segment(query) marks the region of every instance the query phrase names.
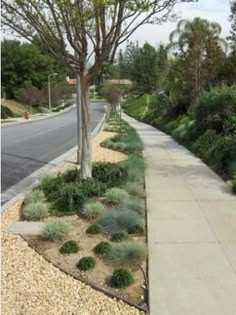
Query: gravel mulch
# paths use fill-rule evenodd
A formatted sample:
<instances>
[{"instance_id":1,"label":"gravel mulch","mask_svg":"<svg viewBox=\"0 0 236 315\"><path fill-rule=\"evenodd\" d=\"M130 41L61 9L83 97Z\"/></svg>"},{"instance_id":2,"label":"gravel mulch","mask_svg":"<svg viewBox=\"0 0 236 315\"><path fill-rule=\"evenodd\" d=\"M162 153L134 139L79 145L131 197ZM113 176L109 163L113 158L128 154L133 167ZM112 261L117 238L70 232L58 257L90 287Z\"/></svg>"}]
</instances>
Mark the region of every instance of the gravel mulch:
<instances>
[{"instance_id":1,"label":"gravel mulch","mask_svg":"<svg viewBox=\"0 0 236 315\"><path fill-rule=\"evenodd\" d=\"M19 220L19 210L22 200L19 200L2 214L2 227L1 231L2 245L2 314L7 315L97 315L143 315L144 313L120 301L110 298L79 281L65 274L49 263L44 258L38 254L19 236L6 233L3 229L10 223ZM117 161L125 159L125 155L105 149L99 147L99 143L112 135L112 133L102 132L96 138L93 145L94 153L94 160L98 161Z\"/></svg>"}]
</instances>

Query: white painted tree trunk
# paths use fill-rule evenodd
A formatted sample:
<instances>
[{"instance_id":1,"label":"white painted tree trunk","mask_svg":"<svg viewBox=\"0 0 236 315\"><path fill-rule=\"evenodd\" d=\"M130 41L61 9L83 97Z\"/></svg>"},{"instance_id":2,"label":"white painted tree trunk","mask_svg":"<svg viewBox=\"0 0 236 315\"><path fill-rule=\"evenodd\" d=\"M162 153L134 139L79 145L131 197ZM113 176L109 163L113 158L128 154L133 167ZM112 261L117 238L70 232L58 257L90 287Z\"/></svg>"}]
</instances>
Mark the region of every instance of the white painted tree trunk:
<instances>
[{"instance_id":1,"label":"white painted tree trunk","mask_svg":"<svg viewBox=\"0 0 236 315\"><path fill-rule=\"evenodd\" d=\"M81 95L82 117L82 137L81 158L81 174L82 178L87 178L92 177L92 163L91 159L92 157L91 136L90 116L89 105L89 86L85 79L86 78L81 77Z\"/></svg>"}]
</instances>

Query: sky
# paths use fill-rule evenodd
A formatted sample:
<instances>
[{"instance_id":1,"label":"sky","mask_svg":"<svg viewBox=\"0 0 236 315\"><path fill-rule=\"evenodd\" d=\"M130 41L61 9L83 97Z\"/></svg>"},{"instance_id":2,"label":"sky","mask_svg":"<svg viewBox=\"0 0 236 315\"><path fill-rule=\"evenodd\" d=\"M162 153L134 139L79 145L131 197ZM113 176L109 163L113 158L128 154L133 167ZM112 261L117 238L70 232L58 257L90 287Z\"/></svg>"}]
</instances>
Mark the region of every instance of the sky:
<instances>
[{"instance_id":1,"label":"sky","mask_svg":"<svg viewBox=\"0 0 236 315\"><path fill-rule=\"evenodd\" d=\"M181 19L192 19L195 17L201 17L213 22L217 22L221 25L222 29L222 37L226 37L229 33L230 27L230 23L228 19L230 14L229 0L198 0L198 2L177 4L174 10ZM160 42L164 43L168 43L168 39L169 35L176 27L176 22L167 22L161 25L146 25L137 30L135 34L130 38L130 40L139 42L139 46L142 46L146 41L153 45L153 46L157 46Z\"/></svg>"}]
</instances>

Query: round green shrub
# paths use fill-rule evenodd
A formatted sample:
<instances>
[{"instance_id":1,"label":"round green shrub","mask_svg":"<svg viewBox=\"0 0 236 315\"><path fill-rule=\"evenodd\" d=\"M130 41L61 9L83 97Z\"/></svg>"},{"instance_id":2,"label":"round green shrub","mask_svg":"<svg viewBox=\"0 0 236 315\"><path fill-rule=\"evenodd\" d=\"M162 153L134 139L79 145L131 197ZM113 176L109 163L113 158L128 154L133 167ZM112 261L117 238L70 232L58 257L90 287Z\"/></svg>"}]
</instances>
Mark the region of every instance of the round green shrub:
<instances>
[{"instance_id":1,"label":"round green shrub","mask_svg":"<svg viewBox=\"0 0 236 315\"><path fill-rule=\"evenodd\" d=\"M106 256L109 252L111 248L111 244L107 242L102 241L102 242L99 243L95 246L94 251L97 255L101 255Z\"/></svg>"},{"instance_id":2,"label":"round green shrub","mask_svg":"<svg viewBox=\"0 0 236 315\"><path fill-rule=\"evenodd\" d=\"M49 209L47 205L41 202L36 202L34 203L30 203L25 206L23 210L23 214L24 216L27 220L31 220L33 221L42 219L48 216L49 214Z\"/></svg>"},{"instance_id":3,"label":"round green shrub","mask_svg":"<svg viewBox=\"0 0 236 315\"><path fill-rule=\"evenodd\" d=\"M45 196L43 191L41 190L35 189L37 190L35 190L31 192L26 194L24 201L25 204L33 203L38 202L44 202L45 200Z\"/></svg>"},{"instance_id":4,"label":"round green shrub","mask_svg":"<svg viewBox=\"0 0 236 315\"><path fill-rule=\"evenodd\" d=\"M80 213L82 217L86 218L87 219L95 219L105 213L106 211L105 207L100 203L98 202L90 202L86 204L85 204L83 208Z\"/></svg>"},{"instance_id":5,"label":"round green shrub","mask_svg":"<svg viewBox=\"0 0 236 315\"><path fill-rule=\"evenodd\" d=\"M77 264L77 266L80 270L85 271L89 270L94 268L96 264L96 262L94 258L90 256L86 256L82 258L81 258Z\"/></svg>"},{"instance_id":6,"label":"round green shrub","mask_svg":"<svg viewBox=\"0 0 236 315\"><path fill-rule=\"evenodd\" d=\"M134 226L130 228L128 232L131 234L134 234L143 235L145 231L144 226L141 224L138 224L134 225Z\"/></svg>"},{"instance_id":7,"label":"round green shrub","mask_svg":"<svg viewBox=\"0 0 236 315\"><path fill-rule=\"evenodd\" d=\"M69 183L78 181L80 176L80 171L76 168L72 169L70 169L66 171L62 174L63 179L65 183Z\"/></svg>"},{"instance_id":8,"label":"round green shrub","mask_svg":"<svg viewBox=\"0 0 236 315\"><path fill-rule=\"evenodd\" d=\"M111 287L118 288L125 288L129 286L134 283L134 279L132 275L128 269L123 268L119 268L114 271L110 279L110 283Z\"/></svg>"},{"instance_id":9,"label":"round green shrub","mask_svg":"<svg viewBox=\"0 0 236 315\"><path fill-rule=\"evenodd\" d=\"M80 248L78 243L77 242L73 240L68 240L70 241L65 242L61 247L59 251L61 252L59 253L65 254L76 253L78 252Z\"/></svg>"},{"instance_id":10,"label":"round green shrub","mask_svg":"<svg viewBox=\"0 0 236 315\"><path fill-rule=\"evenodd\" d=\"M65 184L64 183L62 176L54 174L50 174L40 179L39 189L43 190L44 193L48 201L53 201L57 199L60 195L62 189Z\"/></svg>"},{"instance_id":11,"label":"round green shrub","mask_svg":"<svg viewBox=\"0 0 236 315\"><path fill-rule=\"evenodd\" d=\"M128 240L129 236L127 232L125 231L121 231L123 230L116 232L112 234L111 239L111 241L116 242L121 242L127 240Z\"/></svg>"},{"instance_id":12,"label":"round green shrub","mask_svg":"<svg viewBox=\"0 0 236 315\"><path fill-rule=\"evenodd\" d=\"M129 194L124 190L120 188L114 187L107 190L107 192L105 194L105 201L112 204L117 205L121 203L129 198Z\"/></svg>"},{"instance_id":13,"label":"round green shrub","mask_svg":"<svg viewBox=\"0 0 236 315\"><path fill-rule=\"evenodd\" d=\"M69 233L71 230L71 225L68 223L61 220L53 220L55 221L48 222L43 229L41 235L44 239L53 241L56 240L61 240L67 237Z\"/></svg>"},{"instance_id":14,"label":"round green shrub","mask_svg":"<svg viewBox=\"0 0 236 315\"><path fill-rule=\"evenodd\" d=\"M87 234L98 234L103 232L103 227L101 225L97 224L93 224L89 226L86 231Z\"/></svg>"}]
</instances>

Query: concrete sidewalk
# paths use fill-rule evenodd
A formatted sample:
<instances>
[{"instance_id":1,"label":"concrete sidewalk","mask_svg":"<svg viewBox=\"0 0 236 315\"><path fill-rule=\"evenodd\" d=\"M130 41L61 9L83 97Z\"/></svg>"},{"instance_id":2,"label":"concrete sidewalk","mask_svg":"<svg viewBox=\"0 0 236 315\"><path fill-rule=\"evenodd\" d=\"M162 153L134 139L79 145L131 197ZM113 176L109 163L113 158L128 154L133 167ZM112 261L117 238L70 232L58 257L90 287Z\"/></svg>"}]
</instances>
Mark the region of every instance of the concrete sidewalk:
<instances>
[{"instance_id":1,"label":"concrete sidewalk","mask_svg":"<svg viewBox=\"0 0 236 315\"><path fill-rule=\"evenodd\" d=\"M148 163L146 179L148 218L149 266L149 283L150 315L236 315L236 197L232 195L230 187L226 184L200 160L192 155L188 150L178 144L169 136L148 125L136 121L124 114L125 119L138 131L145 145L145 153Z\"/></svg>"}]
</instances>

